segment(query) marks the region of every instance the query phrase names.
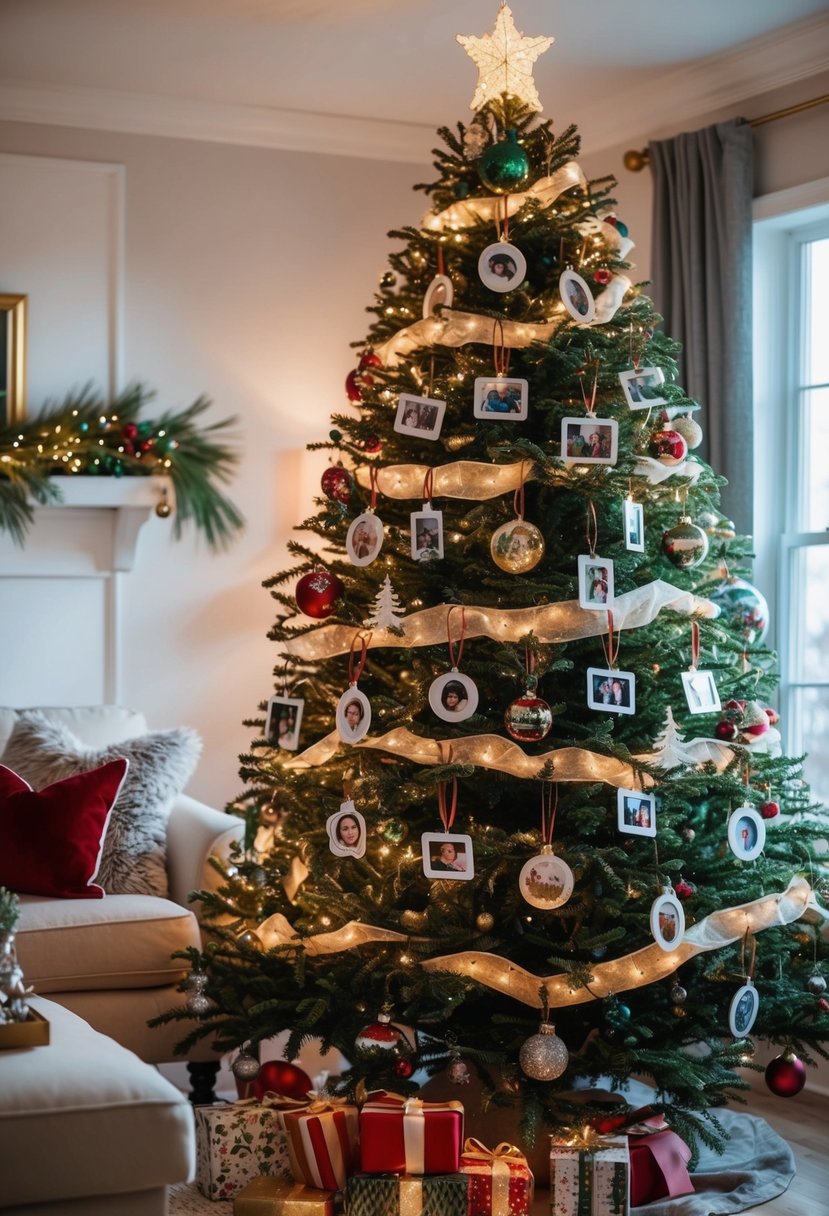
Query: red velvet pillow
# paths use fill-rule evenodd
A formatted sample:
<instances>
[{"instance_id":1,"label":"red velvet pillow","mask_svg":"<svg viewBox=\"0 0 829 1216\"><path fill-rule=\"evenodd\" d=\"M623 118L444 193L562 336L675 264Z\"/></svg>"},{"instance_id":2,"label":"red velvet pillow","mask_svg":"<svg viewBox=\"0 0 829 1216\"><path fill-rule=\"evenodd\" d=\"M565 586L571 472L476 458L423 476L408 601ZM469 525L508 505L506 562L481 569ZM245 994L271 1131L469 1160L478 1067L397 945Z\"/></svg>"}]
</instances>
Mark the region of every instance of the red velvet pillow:
<instances>
[{"instance_id":1,"label":"red velvet pillow","mask_svg":"<svg viewBox=\"0 0 829 1216\"><path fill-rule=\"evenodd\" d=\"M0 885L14 892L69 898L103 898L104 890L93 881L97 875L109 816L128 767L127 759L117 759L101 767L54 783L36 792L19 775L0 764Z\"/></svg>"}]
</instances>

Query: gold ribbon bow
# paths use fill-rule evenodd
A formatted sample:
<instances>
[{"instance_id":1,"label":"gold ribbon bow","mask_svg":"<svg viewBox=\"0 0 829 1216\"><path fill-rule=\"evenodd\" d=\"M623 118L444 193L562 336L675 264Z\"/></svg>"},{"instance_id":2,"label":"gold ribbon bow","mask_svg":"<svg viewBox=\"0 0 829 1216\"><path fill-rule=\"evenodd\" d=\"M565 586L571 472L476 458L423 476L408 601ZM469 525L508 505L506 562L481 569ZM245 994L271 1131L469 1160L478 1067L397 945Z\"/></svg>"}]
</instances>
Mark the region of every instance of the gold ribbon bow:
<instances>
[{"instance_id":1,"label":"gold ribbon bow","mask_svg":"<svg viewBox=\"0 0 829 1216\"><path fill-rule=\"evenodd\" d=\"M486 1164L492 1180L492 1191L491 1212L492 1216L509 1216L510 1207L509 1194L510 1181L512 1174L509 1163L523 1163L529 1175L528 1186L530 1203L532 1201L533 1185L533 1176L529 1172L525 1156L518 1147L505 1142L499 1143L493 1150L475 1138L466 1138L463 1153L464 1157L472 1158L475 1163Z\"/></svg>"}]
</instances>

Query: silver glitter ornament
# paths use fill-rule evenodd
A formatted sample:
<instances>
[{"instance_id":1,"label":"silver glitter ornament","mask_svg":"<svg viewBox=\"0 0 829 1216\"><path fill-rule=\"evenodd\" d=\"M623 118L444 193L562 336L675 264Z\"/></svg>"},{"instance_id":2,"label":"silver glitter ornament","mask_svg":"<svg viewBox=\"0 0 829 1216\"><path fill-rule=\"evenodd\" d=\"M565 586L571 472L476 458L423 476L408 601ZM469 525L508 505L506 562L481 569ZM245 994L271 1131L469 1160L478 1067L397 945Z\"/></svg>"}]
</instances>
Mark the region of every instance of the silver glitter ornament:
<instances>
[{"instance_id":1,"label":"silver glitter ornament","mask_svg":"<svg viewBox=\"0 0 829 1216\"><path fill-rule=\"evenodd\" d=\"M449 1065L447 1069L447 1074L450 1081L455 1084L460 1085L468 1084L470 1080L470 1075L468 1067L462 1059L458 1058L454 1058Z\"/></svg>"},{"instance_id":2,"label":"silver glitter ornament","mask_svg":"<svg viewBox=\"0 0 829 1216\"><path fill-rule=\"evenodd\" d=\"M195 1016L199 1016L208 1012L211 1007L211 1002L204 992L208 982L208 976L199 972L193 972L189 978L188 985L191 991L185 1003L186 1010Z\"/></svg>"},{"instance_id":3,"label":"silver glitter ornament","mask_svg":"<svg viewBox=\"0 0 829 1216\"><path fill-rule=\"evenodd\" d=\"M809 992L815 995L821 995L826 991L827 985L827 981L821 974L816 972L808 980L806 985Z\"/></svg>"},{"instance_id":4,"label":"silver glitter ornament","mask_svg":"<svg viewBox=\"0 0 829 1216\"><path fill-rule=\"evenodd\" d=\"M687 991L678 983L672 986L669 994L671 1002L676 1005L682 1005L687 999Z\"/></svg>"},{"instance_id":5,"label":"silver glitter ornament","mask_svg":"<svg viewBox=\"0 0 829 1216\"><path fill-rule=\"evenodd\" d=\"M550 1023L542 1022L537 1033L526 1040L519 1051L519 1064L524 1073L530 1078L543 1081L556 1079L564 1073L568 1065L569 1055L566 1045L555 1033L555 1027Z\"/></svg>"},{"instance_id":6,"label":"silver glitter ornament","mask_svg":"<svg viewBox=\"0 0 829 1216\"><path fill-rule=\"evenodd\" d=\"M256 1058L246 1052L242 1051L236 1057L233 1061L231 1066L231 1070L237 1079L245 1082L255 1080L260 1071L260 1063Z\"/></svg>"},{"instance_id":7,"label":"silver glitter ornament","mask_svg":"<svg viewBox=\"0 0 829 1216\"><path fill-rule=\"evenodd\" d=\"M674 419L671 424L672 428L682 436L685 440L689 449L694 449L698 447L702 441L703 435L702 429L698 422L690 415L686 415Z\"/></svg>"}]
</instances>

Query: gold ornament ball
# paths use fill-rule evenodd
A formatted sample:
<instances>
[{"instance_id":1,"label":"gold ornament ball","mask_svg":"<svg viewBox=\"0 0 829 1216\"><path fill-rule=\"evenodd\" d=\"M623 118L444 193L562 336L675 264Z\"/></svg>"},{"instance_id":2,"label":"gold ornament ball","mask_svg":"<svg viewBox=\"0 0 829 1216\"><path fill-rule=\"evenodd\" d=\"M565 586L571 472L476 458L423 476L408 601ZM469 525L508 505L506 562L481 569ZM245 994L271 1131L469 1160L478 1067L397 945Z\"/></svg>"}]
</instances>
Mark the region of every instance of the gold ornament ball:
<instances>
[{"instance_id":1,"label":"gold ornament ball","mask_svg":"<svg viewBox=\"0 0 829 1216\"><path fill-rule=\"evenodd\" d=\"M681 1006L676 1006L672 1007L671 1011L673 1016L677 1019L685 1018L687 1015L687 1011Z\"/></svg>"},{"instance_id":2,"label":"gold ornament ball","mask_svg":"<svg viewBox=\"0 0 829 1216\"><path fill-rule=\"evenodd\" d=\"M489 912L482 912L477 915L475 923L478 930L482 933L488 933L493 929L495 922L494 916Z\"/></svg>"},{"instance_id":3,"label":"gold ornament ball","mask_svg":"<svg viewBox=\"0 0 829 1216\"><path fill-rule=\"evenodd\" d=\"M251 929L244 929L237 937L238 944L249 949L262 950L262 942L258 935Z\"/></svg>"},{"instance_id":4,"label":"gold ornament ball","mask_svg":"<svg viewBox=\"0 0 829 1216\"><path fill-rule=\"evenodd\" d=\"M172 508L165 496L155 505L155 514L161 518L168 518L172 513Z\"/></svg>"},{"instance_id":5,"label":"gold ornament ball","mask_svg":"<svg viewBox=\"0 0 829 1216\"><path fill-rule=\"evenodd\" d=\"M401 923L403 927L415 931L420 931L425 927L427 920L427 915L425 912L406 909L401 914Z\"/></svg>"},{"instance_id":6,"label":"gold ornament ball","mask_svg":"<svg viewBox=\"0 0 829 1216\"><path fill-rule=\"evenodd\" d=\"M542 1023L537 1034L532 1036L525 1041L519 1052L519 1066L529 1078L543 1081L554 1080L563 1074L568 1066L569 1054L566 1045L555 1033L555 1029L550 1023Z\"/></svg>"},{"instance_id":7,"label":"gold ornament ball","mask_svg":"<svg viewBox=\"0 0 829 1216\"><path fill-rule=\"evenodd\" d=\"M492 535L490 547L493 561L503 571L515 574L525 573L533 569L544 556L545 544L543 536L539 529L533 524L521 519L514 519L500 526Z\"/></svg>"}]
</instances>

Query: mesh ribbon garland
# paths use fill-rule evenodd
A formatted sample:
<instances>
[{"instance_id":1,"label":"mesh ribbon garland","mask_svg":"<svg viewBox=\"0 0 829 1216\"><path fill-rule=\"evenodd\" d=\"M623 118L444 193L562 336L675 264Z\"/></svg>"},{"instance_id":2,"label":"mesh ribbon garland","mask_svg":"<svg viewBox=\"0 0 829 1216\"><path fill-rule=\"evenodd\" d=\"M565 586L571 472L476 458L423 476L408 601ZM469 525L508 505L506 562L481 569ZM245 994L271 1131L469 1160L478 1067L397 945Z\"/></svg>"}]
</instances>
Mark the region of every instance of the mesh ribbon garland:
<instances>
[{"instance_id":1,"label":"mesh ribbon garland","mask_svg":"<svg viewBox=\"0 0 829 1216\"><path fill-rule=\"evenodd\" d=\"M534 201L545 207L551 206L563 192L574 187L586 188L587 182L581 167L574 161L569 161L558 169L554 174L540 178L525 191L509 194L504 198L491 196L462 200L436 214L430 212L422 219L422 228L432 232L440 232L448 229L454 231L467 227L473 227L482 221L496 221L506 214L507 218L516 214L527 201Z\"/></svg>"}]
</instances>

